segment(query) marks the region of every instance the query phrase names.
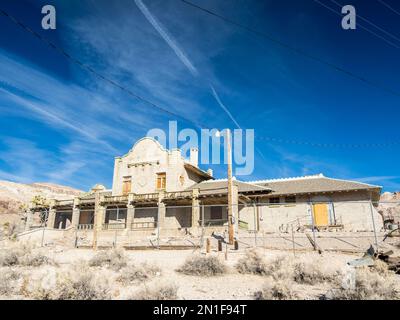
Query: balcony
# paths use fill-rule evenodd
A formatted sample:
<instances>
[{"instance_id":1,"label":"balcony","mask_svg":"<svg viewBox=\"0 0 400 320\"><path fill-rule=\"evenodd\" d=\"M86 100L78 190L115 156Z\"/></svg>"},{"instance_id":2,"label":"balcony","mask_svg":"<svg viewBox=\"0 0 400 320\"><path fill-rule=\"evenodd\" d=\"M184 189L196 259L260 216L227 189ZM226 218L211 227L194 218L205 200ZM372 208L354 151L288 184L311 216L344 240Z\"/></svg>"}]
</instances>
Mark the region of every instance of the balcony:
<instances>
[{"instance_id":1,"label":"balcony","mask_svg":"<svg viewBox=\"0 0 400 320\"><path fill-rule=\"evenodd\" d=\"M192 195L193 195L192 191L180 191L178 192L169 192L165 193L164 198L166 200L171 200L188 199L192 199Z\"/></svg>"},{"instance_id":2,"label":"balcony","mask_svg":"<svg viewBox=\"0 0 400 320\"><path fill-rule=\"evenodd\" d=\"M159 194L157 193L150 193L146 194L134 194L133 198L133 202L158 202L159 196Z\"/></svg>"},{"instance_id":3,"label":"balcony","mask_svg":"<svg viewBox=\"0 0 400 320\"><path fill-rule=\"evenodd\" d=\"M105 196L104 199L103 203L106 204L127 204L128 200L128 195L123 195L119 196Z\"/></svg>"}]
</instances>

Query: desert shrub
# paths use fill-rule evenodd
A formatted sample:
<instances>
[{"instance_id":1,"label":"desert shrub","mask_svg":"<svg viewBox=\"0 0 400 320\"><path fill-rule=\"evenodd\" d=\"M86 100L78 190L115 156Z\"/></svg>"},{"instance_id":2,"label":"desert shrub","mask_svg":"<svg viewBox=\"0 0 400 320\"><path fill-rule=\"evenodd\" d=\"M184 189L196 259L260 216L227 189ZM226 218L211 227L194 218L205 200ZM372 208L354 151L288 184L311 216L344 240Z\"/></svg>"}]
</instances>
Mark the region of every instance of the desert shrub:
<instances>
[{"instance_id":1,"label":"desert shrub","mask_svg":"<svg viewBox=\"0 0 400 320\"><path fill-rule=\"evenodd\" d=\"M293 278L295 282L303 284L307 284L312 285L324 282L331 282L335 280L339 274L339 271L334 271L330 270L324 264L317 261L311 260L313 261L302 261L294 263L293 274Z\"/></svg>"},{"instance_id":2,"label":"desert shrub","mask_svg":"<svg viewBox=\"0 0 400 320\"><path fill-rule=\"evenodd\" d=\"M13 250L7 249L0 251L0 265L3 266L10 266L17 265L18 263L18 259L19 257L17 252Z\"/></svg>"},{"instance_id":3,"label":"desert shrub","mask_svg":"<svg viewBox=\"0 0 400 320\"><path fill-rule=\"evenodd\" d=\"M395 277L391 273L381 274L372 268L363 267L354 270L354 276L355 278L353 284L349 285L343 282L340 288L330 290L324 297L328 299L339 300L383 300L400 299L399 295L396 289Z\"/></svg>"},{"instance_id":4,"label":"desert shrub","mask_svg":"<svg viewBox=\"0 0 400 320\"><path fill-rule=\"evenodd\" d=\"M17 271L13 270L10 268L4 268L0 270L0 295L10 295L14 293L15 289L15 281L19 279L22 275Z\"/></svg>"},{"instance_id":5,"label":"desert shrub","mask_svg":"<svg viewBox=\"0 0 400 320\"><path fill-rule=\"evenodd\" d=\"M36 267L45 264L49 264L53 261L33 247L28 245L24 243L16 243L7 248L0 251L0 266L16 266L14 265L31 266Z\"/></svg>"},{"instance_id":6,"label":"desert shrub","mask_svg":"<svg viewBox=\"0 0 400 320\"><path fill-rule=\"evenodd\" d=\"M177 271L188 275L203 276L214 276L226 273L226 267L224 263L219 259L215 256L205 256L195 255L197 256L192 256L188 258L182 266L175 271Z\"/></svg>"},{"instance_id":7,"label":"desert shrub","mask_svg":"<svg viewBox=\"0 0 400 320\"><path fill-rule=\"evenodd\" d=\"M256 251L252 250L247 252L246 251L246 255L240 259L236 265L236 269L237 269L239 273L246 274L258 274L263 275L267 273L267 265L264 260L262 256Z\"/></svg>"},{"instance_id":8,"label":"desert shrub","mask_svg":"<svg viewBox=\"0 0 400 320\"><path fill-rule=\"evenodd\" d=\"M276 280L293 278L293 262L291 258L288 257L290 256L284 255L280 255L266 262L267 264L265 275L271 276Z\"/></svg>"},{"instance_id":9,"label":"desert shrub","mask_svg":"<svg viewBox=\"0 0 400 320\"><path fill-rule=\"evenodd\" d=\"M160 285L150 288L145 287L144 289L143 289L134 294L130 299L133 300L174 300L178 299L177 292L178 288L176 286L172 285Z\"/></svg>"},{"instance_id":10,"label":"desert shrub","mask_svg":"<svg viewBox=\"0 0 400 320\"><path fill-rule=\"evenodd\" d=\"M76 274L72 276L62 277L58 282L58 286L57 290L58 294L56 298L59 300L101 300L110 299L110 289L108 285L102 281L99 282L99 279L89 272L85 272Z\"/></svg>"},{"instance_id":11,"label":"desert shrub","mask_svg":"<svg viewBox=\"0 0 400 320\"><path fill-rule=\"evenodd\" d=\"M146 281L156 276L161 274L161 270L158 266L145 263L140 265L134 265L128 266L122 269L120 273L122 274L116 280L126 285L129 284Z\"/></svg>"},{"instance_id":12,"label":"desert shrub","mask_svg":"<svg viewBox=\"0 0 400 320\"><path fill-rule=\"evenodd\" d=\"M287 280L280 280L276 281L272 279L266 282L261 290L254 293L255 300L291 300L296 298L298 296L291 290L291 282Z\"/></svg>"},{"instance_id":13,"label":"desert shrub","mask_svg":"<svg viewBox=\"0 0 400 320\"><path fill-rule=\"evenodd\" d=\"M117 271L126 266L127 264L127 260L124 254L124 251L120 249L114 249L110 250L106 250L98 252L96 255L91 258L89 262L89 266L98 267L100 267L105 266L109 268Z\"/></svg>"},{"instance_id":14,"label":"desert shrub","mask_svg":"<svg viewBox=\"0 0 400 320\"><path fill-rule=\"evenodd\" d=\"M53 263L53 261L48 257L39 252L31 252L19 258L19 264L24 266L28 266L37 267L42 265L49 264Z\"/></svg>"},{"instance_id":15,"label":"desert shrub","mask_svg":"<svg viewBox=\"0 0 400 320\"><path fill-rule=\"evenodd\" d=\"M41 300L103 300L111 298L109 282L105 278L92 272L87 268L80 266L73 266L72 270L67 271L63 270L48 270L39 277L33 279L25 278L22 287L21 293L29 298Z\"/></svg>"}]
</instances>

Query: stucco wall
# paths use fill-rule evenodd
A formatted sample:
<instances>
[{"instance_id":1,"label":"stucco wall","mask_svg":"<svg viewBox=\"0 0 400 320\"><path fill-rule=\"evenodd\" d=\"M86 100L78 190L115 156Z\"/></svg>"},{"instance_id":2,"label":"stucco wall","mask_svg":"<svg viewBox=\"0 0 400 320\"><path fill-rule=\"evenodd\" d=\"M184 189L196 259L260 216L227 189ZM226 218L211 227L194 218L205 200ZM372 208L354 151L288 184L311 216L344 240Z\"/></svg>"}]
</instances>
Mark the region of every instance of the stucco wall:
<instances>
[{"instance_id":1,"label":"stucco wall","mask_svg":"<svg viewBox=\"0 0 400 320\"><path fill-rule=\"evenodd\" d=\"M117 195L122 194L122 186L124 177L130 177L132 187L131 191L137 194L150 193L157 192L156 183L157 173L166 172L166 191L170 192L175 191L181 191L200 181L199 177L187 171L184 166L184 161L179 150L166 151L158 142L150 138L145 138L138 141L130 151L124 156L115 158L112 194ZM183 177L183 183L182 181L181 176Z\"/></svg>"},{"instance_id":2,"label":"stucco wall","mask_svg":"<svg viewBox=\"0 0 400 320\"><path fill-rule=\"evenodd\" d=\"M290 231L290 224L299 225L312 225L310 201L315 202L324 202L328 203L329 224L342 224L345 231L373 231L373 217L377 232L383 228L383 221L381 216L377 211L375 207L372 207L372 214L368 193L364 191L354 191L352 192L341 192L317 195L305 195L296 197L296 203L290 204L268 204L268 197L261 201L266 204L258 205L259 214L259 226L260 230L267 232ZM249 230L254 230L254 215L257 215L252 206L241 208L239 214L240 220L246 221L249 225ZM284 202L284 197L281 197L281 201Z\"/></svg>"}]
</instances>

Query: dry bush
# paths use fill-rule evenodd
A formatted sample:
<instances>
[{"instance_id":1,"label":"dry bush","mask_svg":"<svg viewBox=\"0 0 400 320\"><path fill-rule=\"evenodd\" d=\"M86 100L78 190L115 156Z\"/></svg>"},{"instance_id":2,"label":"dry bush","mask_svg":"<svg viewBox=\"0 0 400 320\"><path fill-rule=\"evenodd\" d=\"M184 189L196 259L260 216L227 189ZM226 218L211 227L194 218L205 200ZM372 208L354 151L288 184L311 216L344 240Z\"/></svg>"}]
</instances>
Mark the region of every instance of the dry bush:
<instances>
[{"instance_id":1,"label":"dry bush","mask_svg":"<svg viewBox=\"0 0 400 320\"><path fill-rule=\"evenodd\" d=\"M0 266L13 266L17 265L37 267L46 264L50 264L54 262L43 254L36 248L25 243L16 243L7 248L0 251Z\"/></svg>"},{"instance_id":2,"label":"dry bush","mask_svg":"<svg viewBox=\"0 0 400 320\"><path fill-rule=\"evenodd\" d=\"M57 300L105 300L111 298L110 292L110 288L106 282L101 281L90 272L82 272L84 273L79 273L72 276L71 275L61 278L58 283L58 293Z\"/></svg>"},{"instance_id":3,"label":"dry bush","mask_svg":"<svg viewBox=\"0 0 400 320\"><path fill-rule=\"evenodd\" d=\"M400 299L399 294L396 289L396 280L394 274L390 273L380 273L374 268L369 269L368 267L362 267L354 270L354 276L355 278L353 284L349 285L344 282L339 289L331 289L325 296L325 298L335 300L385 300Z\"/></svg>"},{"instance_id":4,"label":"dry bush","mask_svg":"<svg viewBox=\"0 0 400 320\"><path fill-rule=\"evenodd\" d=\"M80 265L76 266L73 266L71 270L54 270L56 269L47 270L42 275L37 278L25 278L20 292L25 296L33 299L44 300L105 300L111 298L111 288L106 278L91 272L85 265Z\"/></svg>"},{"instance_id":5,"label":"dry bush","mask_svg":"<svg viewBox=\"0 0 400 320\"><path fill-rule=\"evenodd\" d=\"M127 266L127 260L122 249L113 249L109 250L105 250L99 252L89 260L89 266L96 267L102 267L104 266L113 270L117 271L121 269L122 268Z\"/></svg>"},{"instance_id":6,"label":"dry bush","mask_svg":"<svg viewBox=\"0 0 400 320\"><path fill-rule=\"evenodd\" d=\"M224 274L226 271L226 266L218 257L214 256L205 256L195 255L197 256L192 256L188 258L182 266L175 271L177 271L188 275L203 276L214 276Z\"/></svg>"},{"instance_id":7,"label":"dry bush","mask_svg":"<svg viewBox=\"0 0 400 320\"><path fill-rule=\"evenodd\" d=\"M134 294L130 299L131 300L176 300L178 299L177 292L178 288L176 286L172 285L160 285L150 288L145 287L144 289L143 289Z\"/></svg>"},{"instance_id":8,"label":"dry bush","mask_svg":"<svg viewBox=\"0 0 400 320\"><path fill-rule=\"evenodd\" d=\"M287 255L282 255L275 257L267 262L266 275L271 276L276 280L283 279L289 279L293 278L293 259L291 258Z\"/></svg>"},{"instance_id":9,"label":"dry bush","mask_svg":"<svg viewBox=\"0 0 400 320\"><path fill-rule=\"evenodd\" d=\"M21 277L21 273L10 268L4 268L0 269L0 295L10 296L11 295L15 292L16 285L15 284L17 280Z\"/></svg>"},{"instance_id":10,"label":"dry bush","mask_svg":"<svg viewBox=\"0 0 400 320\"><path fill-rule=\"evenodd\" d=\"M315 260L310 261L299 261L294 264L293 273L293 278L295 282L302 284L306 284L313 285L324 282L332 282L336 280L339 275L339 270L331 270L321 261Z\"/></svg>"},{"instance_id":11,"label":"dry bush","mask_svg":"<svg viewBox=\"0 0 400 320\"><path fill-rule=\"evenodd\" d=\"M291 282L287 280L280 280L276 281L271 279L266 282L261 290L254 293L255 300L292 300L298 297L291 288Z\"/></svg>"},{"instance_id":12,"label":"dry bush","mask_svg":"<svg viewBox=\"0 0 400 320\"><path fill-rule=\"evenodd\" d=\"M236 268L240 274L256 274L263 275L267 274L267 265L262 256L255 250L249 250L251 251L247 251L245 256L240 259L236 265Z\"/></svg>"},{"instance_id":13,"label":"dry bush","mask_svg":"<svg viewBox=\"0 0 400 320\"><path fill-rule=\"evenodd\" d=\"M155 265L144 263L140 265L134 265L128 266L122 269L120 273L121 273L117 280L118 281L125 285L134 284L132 283L142 282L150 279L161 274L161 268Z\"/></svg>"}]
</instances>

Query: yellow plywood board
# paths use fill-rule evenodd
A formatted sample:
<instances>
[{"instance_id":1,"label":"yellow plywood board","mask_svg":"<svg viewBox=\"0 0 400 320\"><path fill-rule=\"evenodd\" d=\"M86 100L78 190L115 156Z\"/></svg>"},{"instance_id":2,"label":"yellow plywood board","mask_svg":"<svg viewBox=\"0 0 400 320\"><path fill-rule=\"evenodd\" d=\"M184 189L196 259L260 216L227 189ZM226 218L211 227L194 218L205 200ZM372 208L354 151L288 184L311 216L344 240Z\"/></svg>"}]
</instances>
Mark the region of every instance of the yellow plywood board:
<instances>
[{"instance_id":1,"label":"yellow plywood board","mask_svg":"<svg viewBox=\"0 0 400 320\"><path fill-rule=\"evenodd\" d=\"M317 203L313 205L314 225L318 227L319 226L326 226L329 224L328 213L328 205L324 203Z\"/></svg>"}]
</instances>

